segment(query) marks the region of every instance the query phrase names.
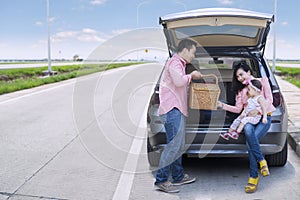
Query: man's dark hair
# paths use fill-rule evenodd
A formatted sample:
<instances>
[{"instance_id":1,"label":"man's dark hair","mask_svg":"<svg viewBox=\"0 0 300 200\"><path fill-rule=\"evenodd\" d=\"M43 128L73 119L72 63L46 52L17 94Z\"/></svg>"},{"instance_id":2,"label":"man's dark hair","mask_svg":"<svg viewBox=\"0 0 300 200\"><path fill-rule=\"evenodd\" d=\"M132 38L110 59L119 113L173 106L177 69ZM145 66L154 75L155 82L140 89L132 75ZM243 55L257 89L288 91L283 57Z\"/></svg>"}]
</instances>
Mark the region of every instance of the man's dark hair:
<instances>
[{"instance_id":1,"label":"man's dark hair","mask_svg":"<svg viewBox=\"0 0 300 200\"><path fill-rule=\"evenodd\" d=\"M187 48L189 51L194 45L196 48L197 44L195 41L194 41L190 39L184 39L180 41L177 48L177 52L182 52L184 48Z\"/></svg>"},{"instance_id":2,"label":"man's dark hair","mask_svg":"<svg viewBox=\"0 0 300 200\"><path fill-rule=\"evenodd\" d=\"M262 86L261 82L259 80L255 79L254 79L250 81L252 85L259 89L260 91L262 87Z\"/></svg>"}]
</instances>

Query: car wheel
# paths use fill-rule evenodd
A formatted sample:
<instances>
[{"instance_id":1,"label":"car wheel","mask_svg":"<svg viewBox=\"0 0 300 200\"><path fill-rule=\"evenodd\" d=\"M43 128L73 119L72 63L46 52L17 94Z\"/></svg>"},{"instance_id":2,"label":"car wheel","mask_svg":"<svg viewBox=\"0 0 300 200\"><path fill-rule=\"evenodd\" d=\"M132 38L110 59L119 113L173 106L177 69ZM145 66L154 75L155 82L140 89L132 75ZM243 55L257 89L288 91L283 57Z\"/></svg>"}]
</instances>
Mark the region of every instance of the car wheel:
<instances>
[{"instance_id":1,"label":"car wheel","mask_svg":"<svg viewBox=\"0 0 300 200\"><path fill-rule=\"evenodd\" d=\"M153 148L150 143L148 138L147 140L147 149L148 161L151 167L152 166L158 166L160 161L161 154L161 150L159 149L157 150L153 149Z\"/></svg>"},{"instance_id":2,"label":"car wheel","mask_svg":"<svg viewBox=\"0 0 300 200\"><path fill-rule=\"evenodd\" d=\"M272 155L267 155L265 156L269 166L283 166L285 165L287 161L287 157L288 149L287 141L286 141L283 149L282 150L282 151Z\"/></svg>"}]
</instances>

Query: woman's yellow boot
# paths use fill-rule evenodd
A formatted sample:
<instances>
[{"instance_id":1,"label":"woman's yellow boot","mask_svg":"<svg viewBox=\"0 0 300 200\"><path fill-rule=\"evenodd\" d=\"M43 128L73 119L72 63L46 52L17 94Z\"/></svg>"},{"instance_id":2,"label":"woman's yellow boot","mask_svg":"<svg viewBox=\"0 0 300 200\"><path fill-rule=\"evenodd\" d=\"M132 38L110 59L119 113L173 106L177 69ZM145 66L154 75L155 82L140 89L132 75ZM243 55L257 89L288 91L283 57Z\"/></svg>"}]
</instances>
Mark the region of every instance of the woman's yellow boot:
<instances>
[{"instance_id":1,"label":"woman's yellow boot","mask_svg":"<svg viewBox=\"0 0 300 200\"><path fill-rule=\"evenodd\" d=\"M260 177L255 178L249 177L247 186L245 188L245 192L248 193L254 193L257 189L259 178Z\"/></svg>"},{"instance_id":2,"label":"woman's yellow boot","mask_svg":"<svg viewBox=\"0 0 300 200\"><path fill-rule=\"evenodd\" d=\"M264 176L269 176L270 174L266 160L265 159L259 162L260 167L260 171L262 175L262 176L266 177Z\"/></svg>"}]
</instances>

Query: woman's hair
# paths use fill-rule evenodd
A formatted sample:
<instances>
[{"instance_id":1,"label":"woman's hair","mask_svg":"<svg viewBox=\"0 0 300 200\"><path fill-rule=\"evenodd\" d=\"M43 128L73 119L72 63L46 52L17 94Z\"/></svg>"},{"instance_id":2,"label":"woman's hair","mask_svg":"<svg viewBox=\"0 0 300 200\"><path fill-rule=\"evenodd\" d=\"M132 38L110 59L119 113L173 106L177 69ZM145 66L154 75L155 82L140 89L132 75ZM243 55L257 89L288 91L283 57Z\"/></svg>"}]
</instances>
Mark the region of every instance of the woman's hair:
<instances>
[{"instance_id":1,"label":"woman's hair","mask_svg":"<svg viewBox=\"0 0 300 200\"><path fill-rule=\"evenodd\" d=\"M196 47L197 45L198 44L194 41L190 39L184 39L180 41L177 48L177 52L182 52L183 49L186 48L189 50L194 46Z\"/></svg>"},{"instance_id":2,"label":"woman's hair","mask_svg":"<svg viewBox=\"0 0 300 200\"><path fill-rule=\"evenodd\" d=\"M250 72L252 75L251 69L247 63L245 62L247 61L237 61L239 62L234 62L233 65L233 71L232 86L232 90L235 95L236 95L245 87L247 86L241 83L241 82L237 80L237 78L236 74L239 69L241 69L246 72L247 72L251 71Z\"/></svg>"}]
</instances>

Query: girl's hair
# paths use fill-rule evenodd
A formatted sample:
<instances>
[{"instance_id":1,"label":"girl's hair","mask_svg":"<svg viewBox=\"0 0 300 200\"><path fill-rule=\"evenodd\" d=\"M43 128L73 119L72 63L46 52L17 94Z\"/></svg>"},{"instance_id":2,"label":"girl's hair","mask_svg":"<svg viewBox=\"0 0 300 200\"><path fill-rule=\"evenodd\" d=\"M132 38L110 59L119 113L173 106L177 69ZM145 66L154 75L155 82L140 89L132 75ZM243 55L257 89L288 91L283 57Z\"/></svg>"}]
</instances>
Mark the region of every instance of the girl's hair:
<instances>
[{"instance_id":1,"label":"girl's hair","mask_svg":"<svg viewBox=\"0 0 300 200\"><path fill-rule=\"evenodd\" d=\"M245 87L247 86L241 83L241 82L237 80L237 78L236 74L239 69L241 69L246 72L247 72L251 71L250 72L252 75L251 69L247 63L245 62L247 61L241 61L233 63L233 71L232 86L232 90L235 95L236 95Z\"/></svg>"},{"instance_id":2,"label":"girl's hair","mask_svg":"<svg viewBox=\"0 0 300 200\"><path fill-rule=\"evenodd\" d=\"M256 79L254 79L250 81L252 85L259 89L260 91L262 89L262 85L260 81Z\"/></svg>"}]
</instances>

